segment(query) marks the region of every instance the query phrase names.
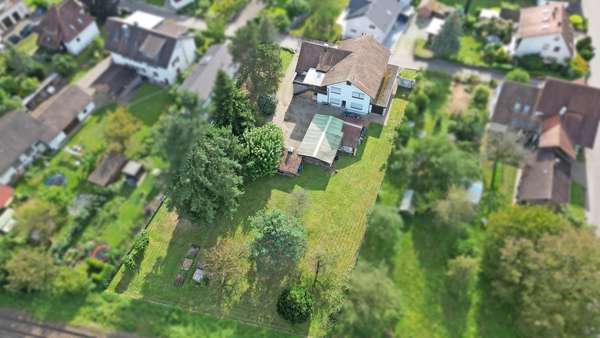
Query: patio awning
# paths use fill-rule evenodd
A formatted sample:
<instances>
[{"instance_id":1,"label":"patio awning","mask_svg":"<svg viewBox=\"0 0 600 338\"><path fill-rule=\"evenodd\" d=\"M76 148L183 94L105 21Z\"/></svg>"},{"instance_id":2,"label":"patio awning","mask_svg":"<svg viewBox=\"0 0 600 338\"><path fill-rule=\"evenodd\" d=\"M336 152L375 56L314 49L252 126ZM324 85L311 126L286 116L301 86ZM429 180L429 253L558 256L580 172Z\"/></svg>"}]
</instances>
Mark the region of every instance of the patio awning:
<instances>
[{"instance_id":1,"label":"patio awning","mask_svg":"<svg viewBox=\"0 0 600 338\"><path fill-rule=\"evenodd\" d=\"M334 160L341 143L343 135L342 129L344 124L343 120L330 116L316 114L313 118L299 148L298 153L302 156L315 158L330 165L333 164Z\"/></svg>"}]
</instances>

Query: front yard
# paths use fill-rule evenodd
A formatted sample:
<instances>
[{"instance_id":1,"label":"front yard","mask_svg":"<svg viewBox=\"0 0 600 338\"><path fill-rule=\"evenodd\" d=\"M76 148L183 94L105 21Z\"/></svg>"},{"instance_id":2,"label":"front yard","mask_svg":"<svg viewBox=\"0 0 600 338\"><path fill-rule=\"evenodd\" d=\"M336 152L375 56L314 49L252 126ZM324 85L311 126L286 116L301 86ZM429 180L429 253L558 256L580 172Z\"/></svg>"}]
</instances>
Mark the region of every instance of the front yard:
<instances>
[{"instance_id":1,"label":"front yard","mask_svg":"<svg viewBox=\"0 0 600 338\"><path fill-rule=\"evenodd\" d=\"M291 326L277 315L274 303L287 281L265 276L248 276L250 287L230 312L222 313L219 309L216 299L218 291L205 286L195 286L188 275L183 287L174 287L174 281L182 259L192 243L208 249L222 236L233 235L242 242L250 237L247 218L264 207L287 210L293 202L292 192L304 189L308 194L309 206L303 216L303 222L309 235L308 251L300 264L300 269L311 275L314 267L309 258L319 249L328 249L328 254L338 257L334 269L341 274L347 274L354 265L364 232L367 212L374 203L384 176L384 167L391 149L391 140L394 128L400 121L405 103L404 99L396 98L387 126L370 124L366 140L356 157L341 155L336 165L338 172L332 177L319 167L306 165L299 178L273 177L262 179L247 186L237 214L231 219L222 219L212 226L196 226L177 221L177 217L163 207L150 226L150 243L139 270L135 276L126 275L121 269L108 289L142 301L181 305L184 309L217 315L294 334L313 335L320 333L323 318L314 318L310 326Z\"/></svg>"}]
</instances>

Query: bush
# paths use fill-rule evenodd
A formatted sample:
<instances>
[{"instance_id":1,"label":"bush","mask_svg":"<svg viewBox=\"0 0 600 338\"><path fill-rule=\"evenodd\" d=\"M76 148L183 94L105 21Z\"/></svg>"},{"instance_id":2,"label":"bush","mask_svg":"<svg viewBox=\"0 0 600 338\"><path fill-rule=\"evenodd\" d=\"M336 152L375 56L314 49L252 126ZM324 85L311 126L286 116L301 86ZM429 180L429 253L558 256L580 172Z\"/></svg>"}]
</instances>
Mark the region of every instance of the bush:
<instances>
[{"instance_id":1,"label":"bush","mask_svg":"<svg viewBox=\"0 0 600 338\"><path fill-rule=\"evenodd\" d=\"M508 73L506 76L506 80L514 81L516 82L527 83L530 81L530 77L529 73L525 70L520 68L516 68Z\"/></svg>"},{"instance_id":2,"label":"bush","mask_svg":"<svg viewBox=\"0 0 600 338\"><path fill-rule=\"evenodd\" d=\"M275 113L277 104L277 98L272 95L268 95L262 94L260 95L259 95L257 104L259 112L265 116L271 116Z\"/></svg>"},{"instance_id":3,"label":"bush","mask_svg":"<svg viewBox=\"0 0 600 338\"><path fill-rule=\"evenodd\" d=\"M57 54L52 57L52 66L55 71L59 74L64 77L68 77L73 74L74 74L78 67L77 63L75 59L72 55L68 54Z\"/></svg>"},{"instance_id":4,"label":"bush","mask_svg":"<svg viewBox=\"0 0 600 338\"><path fill-rule=\"evenodd\" d=\"M400 125L396 127L395 131L396 131L394 142L397 148L406 146L413 133L414 128L413 128L407 123L406 122L408 121L403 121Z\"/></svg>"},{"instance_id":5,"label":"bush","mask_svg":"<svg viewBox=\"0 0 600 338\"><path fill-rule=\"evenodd\" d=\"M310 317L312 315L314 302L312 297L307 288L302 285L293 285L285 289L280 296L277 303L277 311L283 318L292 323L305 323Z\"/></svg>"},{"instance_id":6,"label":"bush","mask_svg":"<svg viewBox=\"0 0 600 338\"><path fill-rule=\"evenodd\" d=\"M587 19L580 15L570 15L569 19L574 28L579 31L583 32L587 32L588 28L588 21Z\"/></svg>"},{"instance_id":7,"label":"bush","mask_svg":"<svg viewBox=\"0 0 600 338\"><path fill-rule=\"evenodd\" d=\"M579 54L575 54L577 55L572 59L570 63L571 69L573 73L572 75L576 77L581 77L586 76L589 74L590 70L588 62Z\"/></svg>"},{"instance_id":8,"label":"bush","mask_svg":"<svg viewBox=\"0 0 600 338\"><path fill-rule=\"evenodd\" d=\"M286 1L285 8L286 10L288 15L291 19L303 14L307 13L311 10L310 9L309 5L306 0L291 0L287 2Z\"/></svg>"},{"instance_id":9,"label":"bush","mask_svg":"<svg viewBox=\"0 0 600 338\"><path fill-rule=\"evenodd\" d=\"M280 33L285 32L291 24L288 14L284 8L276 7L272 8L268 8L263 11L262 15L268 17Z\"/></svg>"},{"instance_id":10,"label":"bush","mask_svg":"<svg viewBox=\"0 0 600 338\"><path fill-rule=\"evenodd\" d=\"M136 236L133 243L132 248L128 255L124 259L123 264L125 265L125 269L129 271L135 270L137 266L137 262L143 254L149 243L149 234L147 229L144 229Z\"/></svg>"},{"instance_id":11,"label":"bush","mask_svg":"<svg viewBox=\"0 0 600 338\"><path fill-rule=\"evenodd\" d=\"M518 66L523 68L529 71L542 71L545 69L546 65L543 60L542 56L535 54L527 55L515 58Z\"/></svg>"},{"instance_id":12,"label":"bush","mask_svg":"<svg viewBox=\"0 0 600 338\"><path fill-rule=\"evenodd\" d=\"M421 114L426 110L428 105L429 105L429 100L428 96L424 93L420 93L416 95L415 99L415 103L418 113Z\"/></svg>"},{"instance_id":13,"label":"bush","mask_svg":"<svg viewBox=\"0 0 600 338\"><path fill-rule=\"evenodd\" d=\"M592 39L588 36L577 41L576 45L576 49L578 53L581 57L587 61L590 61L595 55L595 49L592 43Z\"/></svg>"},{"instance_id":14,"label":"bush","mask_svg":"<svg viewBox=\"0 0 600 338\"><path fill-rule=\"evenodd\" d=\"M489 90L486 86L482 85L477 85L479 86L475 87L474 92L472 98L472 104L476 107L481 109L485 109L487 106L490 94Z\"/></svg>"},{"instance_id":15,"label":"bush","mask_svg":"<svg viewBox=\"0 0 600 338\"><path fill-rule=\"evenodd\" d=\"M404 112L407 119L411 121L414 121L418 119L417 107L416 106L413 102L409 102L406 106L405 108L405 112Z\"/></svg>"},{"instance_id":16,"label":"bush","mask_svg":"<svg viewBox=\"0 0 600 338\"><path fill-rule=\"evenodd\" d=\"M484 47L482 57L485 62L489 64L498 63L507 63L511 61L511 56L509 52L502 45L498 44L489 44Z\"/></svg>"}]
</instances>

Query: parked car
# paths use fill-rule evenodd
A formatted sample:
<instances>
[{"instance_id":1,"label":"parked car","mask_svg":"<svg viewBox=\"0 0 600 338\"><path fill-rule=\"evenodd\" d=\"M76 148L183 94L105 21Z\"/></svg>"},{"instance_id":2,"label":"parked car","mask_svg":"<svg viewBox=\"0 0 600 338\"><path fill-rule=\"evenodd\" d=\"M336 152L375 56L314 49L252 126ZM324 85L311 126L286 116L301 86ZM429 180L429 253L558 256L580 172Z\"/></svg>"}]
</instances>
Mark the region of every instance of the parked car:
<instances>
[{"instance_id":1,"label":"parked car","mask_svg":"<svg viewBox=\"0 0 600 338\"><path fill-rule=\"evenodd\" d=\"M21 39L18 35L12 34L14 35L11 35L7 38L10 43L14 45L18 44L21 40Z\"/></svg>"},{"instance_id":2,"label":"parked car","mask_svg":"<svg viewBox=\"0 0 600 338\"><path fill-rule=\"evenodd\" d=\"M33 31L33 26L30 24L26 24L22 30L21 30L19 34L21 38L25 38L30 35Z\"/></svg>"}]
</instances>

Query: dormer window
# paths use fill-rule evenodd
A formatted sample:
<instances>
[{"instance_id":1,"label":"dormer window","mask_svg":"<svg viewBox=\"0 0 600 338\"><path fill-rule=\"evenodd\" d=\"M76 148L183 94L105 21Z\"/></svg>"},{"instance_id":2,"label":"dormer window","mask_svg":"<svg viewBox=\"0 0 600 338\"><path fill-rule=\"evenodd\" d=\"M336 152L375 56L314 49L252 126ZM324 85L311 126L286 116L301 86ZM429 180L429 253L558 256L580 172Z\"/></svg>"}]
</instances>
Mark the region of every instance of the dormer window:
<instances>
[{"instance_id":1,"label":"dormer window","mask_svg":"<svg viewBox=\"0 0 600 338\"><path fill-rule=\"evenodd\" d=\"M513 108L514 112L520 112L521 108L521 104L518 100L517 103L516 101Z\"/></svg>"}]
</instances>

